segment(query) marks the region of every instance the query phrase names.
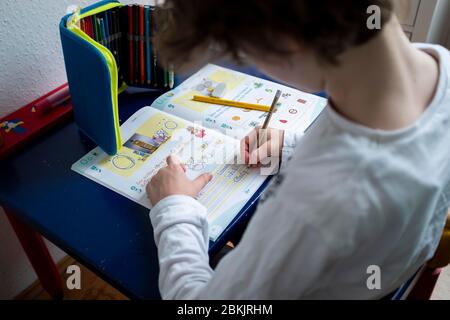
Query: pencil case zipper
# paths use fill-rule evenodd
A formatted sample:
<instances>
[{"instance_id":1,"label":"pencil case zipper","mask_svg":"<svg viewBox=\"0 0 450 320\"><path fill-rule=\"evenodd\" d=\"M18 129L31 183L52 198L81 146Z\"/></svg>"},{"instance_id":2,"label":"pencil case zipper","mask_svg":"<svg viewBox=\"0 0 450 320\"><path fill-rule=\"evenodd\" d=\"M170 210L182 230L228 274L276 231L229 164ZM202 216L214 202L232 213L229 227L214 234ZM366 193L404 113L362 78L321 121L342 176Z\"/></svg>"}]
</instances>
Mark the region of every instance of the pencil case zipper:
<instances>
[{"instance_id":1,"label":"pencil case zipper","mask_svg":"<svg viewBox=\"0 0 450 320\"><path fill-rule=\"evenodd\" d=\"M124 90L125 90L126 86L118 89L118 78L117 63L114 56L109 49L104 46L93 39L83 31L79 26L80 21L86 17L95 15L117 7L122 7L122 3L115 1L104 3L98 3L81 11L76 21L73 20L76 13L67 19L66 28L87 42L96 49L103 55L107 63L111 78L111 92L113 108L115 133L117 138L117 150L119 150L122 146L119 117L118 104L118 94Z\"/></svg>"}]
</instances>

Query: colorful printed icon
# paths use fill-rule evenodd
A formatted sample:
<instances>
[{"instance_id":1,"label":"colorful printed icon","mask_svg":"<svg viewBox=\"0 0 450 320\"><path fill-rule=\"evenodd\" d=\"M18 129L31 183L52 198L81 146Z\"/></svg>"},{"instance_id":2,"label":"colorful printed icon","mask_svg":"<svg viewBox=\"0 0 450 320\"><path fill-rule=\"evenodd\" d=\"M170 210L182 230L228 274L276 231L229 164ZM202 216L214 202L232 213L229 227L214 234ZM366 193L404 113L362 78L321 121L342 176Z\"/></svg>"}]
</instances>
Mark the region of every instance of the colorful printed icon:
<instances>
[{"instance_id":1,"label":"colorful printed icon","mask_svg":"<svg viewBox=\"0 0 450 320\"><path fill-rule=\"evenodd\" d=\"M136 164L135 160L131 157L127 155L118 154L111 159L111 163L112 163L114 167L120 170L128 170L134 167Z\"/></svg>"},{"instance_id":2,"label":"colorful printed icon","mask_svg":"<svg viewBox=\"0 0 450 320\"><path fill-rule=\"evenodd\" d=\"M175 122L170 120L168 121L166 121L164 125L167 128L165 129L171 130L175 130L178 126L179 125Z\"/></svg>"},{"instance_id":3,"label":"colorful printed icon","mask_svg":"<svg viewBox=\"0 0 450 320\"><path fill-rule=\"evenodd\" d=\"M216 123L216 120L213 119L209 117L205 119L205 122L214 123Z\"/></svg>"},{"instance_id":4,"label":"colorful printed icon","mask_svg":"<svg viewBox=\"0 0 450 320\"><path fill-rule=\"evenodd\" d=\"M4 132L8 133L12 131L14 133L23 133L27 130L25 128L21 127L21 126L25 124L23 121L19 120L14 120L10 121L5 121L1 123L0 124L0 128L4 130Z\"/></svg>"},{"instance_id":5,"label":"colorful printed icon","mask_svg":"<svg viewBox=\"0 0 450 320\"><path fill-rule=\"evenodd\" d=\"M206 135L206 130L204 129L194 128L193 126L189 126L187 129L187 131L191 133L193 135L198 138L204 138Z\"/></svg>"},{"instance_id":6,"label":"colorful printed icon","mask_svg":"<svg viewBox=\"0 0 450 320\"><path fill-rule=\"evenodd\" d=\"M282 120L284 119L280 120L280 122L284 124L288 123L288 121L286 120Z\"/></svg>"},{"instance_id":7,"label":"colorful printed icon","mask_svg":"<svg viewBox=\"0 0 450 320\"><path fill-rule=\"evenodd\" d=\"M238 116L236 116L232 117L233 122L234 121L238 121L242 119Z\"/></svg>"},{"instance_id":8,"label":"colorful printed icon","mask_svg":"<svg viewBox=\"0 0 450 320\"><path fill-rule=\"evenodd\" d=\"M255 81L254 85L255 89L259 89L263 87L263 83L256 83Z\"/></svg>"},{"instance_id":9,"label":"colorful printed icon","mask_svg":"<svg viewBox=\"0 0 450 320\"><path fill-rule=\"evenodd\" d=\"M298 99L297 102L299 102L301 104L305 104L308 102L306 100L302 99Z\"/></svg>"},{"instance_id":10,"label":"colorful printed icon","mask_svg":"<svg viewBox=\"0 0 450 320\"><path fill-rule=\"evenodd\" d=\"M226 92L226 83L222 82L223 83L218 83L208 78L204 78L195 88L195 90L207 96L216 97L216 98L220 98L224 96Z\"/></svg>"}]
</instances>

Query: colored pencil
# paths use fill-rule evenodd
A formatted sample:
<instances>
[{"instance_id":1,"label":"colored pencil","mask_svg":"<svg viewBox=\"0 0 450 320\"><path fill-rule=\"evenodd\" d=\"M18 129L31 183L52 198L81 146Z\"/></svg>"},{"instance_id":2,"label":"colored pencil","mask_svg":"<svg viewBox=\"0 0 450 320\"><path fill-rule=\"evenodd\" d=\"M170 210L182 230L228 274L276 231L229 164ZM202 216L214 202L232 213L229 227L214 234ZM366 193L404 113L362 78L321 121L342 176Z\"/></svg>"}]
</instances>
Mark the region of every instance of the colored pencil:
<instances>
[{"instance_id":1,"label":"colored pencil","mask_svg":"<svg viewBox=\"0 0 450 320\"><path fill-rule=\"evenodd\" d=\"M106 46L106 37L107 37L106 33L105 22L103 18L98 18L99 20L100 29L101 33L101 42L103 46Z\"/></svg>"},{"instance_id":2,"label":"colored pencil","mask_svg":"<svg viewBox=\"0 0 450 320\"><path fill-rule=\"evenodd\" d=\"M114 31L115 43L118 59L120 60L121 53L120 36L120 15L118 10L116 9L112 11L113 15L113 27Z\"/></svg>"},{"instance_id":3,"label":"colored pencil","mask_svg":"<svg viewBox=\"0 0 450 320\"><path fill-rule=\"evenodd\" d=\"M111 49L112 52L116 59L117 61L117 51L115 39L116 34L115 33L113 22L114 17L113 16L113 12L114 11L111 10L107 11L108 22L109 36L109 41Z\"/></svg>"},{"instance_id":4,"label":"colored pencil","mask_svg":"<svg viewBox=\"0 0 450 320\"><path fill-rule=\"evenodd\" d=\"M163 70L164 74L164 86L166 89L169 85L168 80L168 72L165 70Z\"/></svg>"},{"instance_id":5,"label":"colored pencil","mask_svg":"<svg viewBox=\"0 0 450 320\"><path fill-rule=\"evenodd\" d=\"M172 89L173 89L173 88L175 84L175 76L173 68L173 66L169 66L168 76L169 80L168 79L169 83L169 88Z\"/></svg>"},{"instance_id":6,"label":"colored pencil","mask_svg":"<svg viewBox=\"0 0 450 320\"><path fill-rule=\"evenodd\" d=\"M139 6L140 26L139 38L140 50L140 82L143 86L145 83L145 53L144 49L145 47L144 43L145 27L144 10L144 7L145 6L141 5Z\"/></svg>"},{"instance_id":7,"label":"colored pencil","mask_svg":"<svg viewBox=\"0 0 450 320\"><path fill-rule=\"evenodd\" d=\"M134 8L134 47L135 51L134 60L134 81L135 83L139 83L139 82L140 76L139 78L140 69L139 65L140 61L139 55L140 51L139 42L139 29L140 23L139 10L139 6L135 5Z\"/></svg>"},{"instance_id":8,"label":"colored pencil","mask_svg":"<svg viewBox=\"0 0 450 320\"><path fill-rule=\"evenodd\" d=\"M193 101L227 106L240 108L260 111L267 112L271 111L270 110L270 106L254 104L242 102L223 99L211 97L194 95L196 96L193 97Z\"/></svg>"},{"instance_id":9,"label":"colored pencil","mask_svg":"<svg viewBox=\"0 0 450 320\"><path fill-rule=\"evenodd\" d=\"M114 8L111 15L112 17L112 24L114 36L114 40L117 53L117 54L119 57L121 52L120 39L120 23L121 19L120 12L117 8L115 10Z\"/></svg>"},{"instance_id":10,"label":"colored pencil","mask_svg":"<svg viewBox=\"0 0 450 320\"><path fill-rule=\"evenodd\" d=\"M96 18L97 32L97 38L98 38L97 42L99 42L102 46L103 44L103 39L101 27L100 20L100 18Z\"/></svg>"},{"instance_id":11,"label":"colored pencil","mask_svg":"<svg viewBox=\"0 0 450 320\"><path fill-rule=\"evenodd\" d=\"M121 9L117 9L116 14L117 17L115 26L116 30L117 36L116 40L118 49L118 55L121 66L121 82L123 82L125 78L125 74L128 70L126 64L124 63L127 49L126 48L127 42L122 40L126 37L127 32L122 32L122 30L127 30L128 26L127 25L127 19L125 19L123 14L128 14L126 10L121 11Z\"/></svg>"},{"instance_id":12,"label":"colored pencil","mask_svg":"<svg viewBox=\"0 0 450 320\"><path fill-rule=\"evenodd\" d=\"M120 26L120 15L117 9L113 9L111 13L111 23L113 31L113 45L115 49L116 62L118 67L119 80L119 85L120 87L122 80L123 82L123 73L121 57L121 49L119 37L120 29L119 24Z\"/></svg>"},{"instance_id":13,"label":"colored pencil","mask_svg":"<svg viewBox=\"0 0 450 320\"><path fill-rule=\"evenodd\" d=\"M152 58L153 62L152 63L153 75L152 80L154 88L159 86L158 63L157 53L156 50L152 50ZM151 37L154 43L156 42L155 24L154 21L154 7L150 7L150 13L151 33Z\"/></svg>"},{"instance_id":14,"label":"colored pencil","mask_svg":"<svg viewBox=\"0 0 450 320\"><path fill-rule=\"evenodd\" d=\"M102 44L102 33L101 26L99 18L99 15L96 15L95 18L96 23L97 27L97 34L98 42Z\"/></svg>"},{"instance_id":15,"label":"colored pencil","mask_svg":"<svg viewBox=\"0 0 450 320\"><path fill-rule=\"evenodd\" d=\"M130 84L134 82L134 70L133 65L134 67L134 60L133 62L134 56L134 52L133 39L134 41L133 32L133 7L132 5L128 5L128 23L129 51L129 80Z\"/></svg>"},{"instance_id":16,"label":"colored pencil","mask_svg":"<svg viewBox=\"0 0 450 320\"><path fill-rule=\"evenodd\" d=\"M101 44L103 45L102 31L100 21L98 17L96 15L95 21L96 19L97 31L97 36L98 40L97 41Z\"/></svg>"},{"instance_id":17,"label":"colored pencil","mask_svg":"<svg viewBox=\"0 0 450 320\"><path fill-rule=\"evenodd\" d=\"M92 38L91 27L90 21L90 17L86 17L85 20L86 32L88 36Z\"/></svg>"},{"instance_id":18,"label":"colored pencil","mask_svg":"<svg viewBox=\"0 0 450 320\"><path fill-rule=\"evenodd\" d=\"M92 20L92 17L88 17L88 21L89 27L90 36L93 40L95 38L94 33L94 28Z\"/></svg>"},{"instance_id":19,"label":"colored pencil","mask_svg":"<svg viewBox=\"0 0 450 320\"><path fill-rule=\"evenodd\" d=\"M101 18L97 17L98 34L99 38L99 43L102 45L104 45L104 30L103 30Z\"/></svg>"},{"instance_id":20,"label":"colored pencil","mask_svg":"<svg viewBox=\"0 0 450 320\"><path fill-rule=\"evenodd\" d=\"M94 16L92 17L93 31L94 35L93 39L98 42L99 42L99 34L98 29L96 16Z\"/></svg>"},{"instance_id":21,"label":"colored pencil","mask_svg":"<svg viewBox=\"0 0 450 320\"><path fill-rule=\"evenodd\" d=\"M118 49L116 39L117 34L116 34L114 22L115 20L115 9L110 9L112 10L107 11L108 21L108 25L110 33L109 36L110 49L115 59L117 67L119 84L118 84L120 87L120 82L121 68L119 59L118 54Z\"/></svg>"},{"instance_id":22,"label":"colored pencil","mask_svg":"<svg viewBox=\"0 0 450 320\"><path fill-rule=\"evenodd\" d=\"M103 24L105 32L104 38L105 36L104 42L106 47L111 51L112 51L110 41L110 36L111 34L109 26L108 12L104 12L103 19Z\"/></svg>"},{"instance_id":23,"label":"colored pencil","mask_svg":"<svg viewBox=\"0 0 450 320\"><path fill-rule=\"evenodd\" d=\"M113 22L113 11L114 9L107 11L108 19L108 26L110 34L108 35L110 35L109 42L110 40L110 45L113 51L113 53L117 54L117 51L115 39L115 34Z\"/></svg>"},{"instance_id":24,"label":"colored pencil","mask_svg":"<svg viewBox=\"0 0 450 320\"><path fill-rule=\"evenodd\" d=\"M145 36L146 46L146 75L147 85L151 85L151 51L150 30L150 9L147 5L145 8L145 20L146 32Z\"/></svg>"},{"instance_id":25,"label":"colored pencil","mask_svg":"<svg viewBox=\"0 0 450 320\"><path fill-rule=\"evenodd\" d=\"M90 30L89 19L85 18L84 20L85 28L85 33L88 35L90 35Z\"/></svg>"},{"instance_id":26,"label":"colored pencil","mask_svg":"<svg viewBox=\"0 0 450 320\"><path fill-rule=\"evenodd\" d=\"M107 34L106 23L105 18L100 18L100 23L102 34L102 38L103 44L106 48L107 46L107 39L108 35Z\"/></svg>"}]
</instances>

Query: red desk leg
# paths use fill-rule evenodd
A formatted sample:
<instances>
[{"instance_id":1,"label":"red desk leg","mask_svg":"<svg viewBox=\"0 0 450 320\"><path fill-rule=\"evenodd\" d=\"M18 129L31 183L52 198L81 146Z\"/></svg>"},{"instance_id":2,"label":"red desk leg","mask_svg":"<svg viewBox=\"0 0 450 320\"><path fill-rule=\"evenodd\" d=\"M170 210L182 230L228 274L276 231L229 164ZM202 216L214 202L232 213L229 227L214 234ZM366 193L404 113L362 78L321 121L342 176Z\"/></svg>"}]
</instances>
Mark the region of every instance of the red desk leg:
<instances>
[{"instance_id":1,"label":"red desk leg","mask_svg":"<svg viewBox=\"0 0 450 320\"><path fill-rule=\"evenodd\" d=\"M44 289L49 293L52 298L57 299L63 298L63 286L61 277L44 241L41 235L36 232L27 225L15 217L11 210L7 208L4 208L5 212L25 252L37 275Z\"/></svg>"}]
</instances>

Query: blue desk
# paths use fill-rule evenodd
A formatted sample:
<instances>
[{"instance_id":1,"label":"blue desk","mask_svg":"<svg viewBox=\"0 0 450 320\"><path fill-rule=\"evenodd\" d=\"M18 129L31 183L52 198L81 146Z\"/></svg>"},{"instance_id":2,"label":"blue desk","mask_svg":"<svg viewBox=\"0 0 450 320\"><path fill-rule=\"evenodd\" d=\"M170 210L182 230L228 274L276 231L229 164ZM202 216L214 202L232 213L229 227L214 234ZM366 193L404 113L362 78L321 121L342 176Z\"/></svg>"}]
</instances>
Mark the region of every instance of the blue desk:
<instances>
[{"instance_id":1,"label":"blue desk","mask_svg":"<svg viewBox=\"0 0 450 320\"><path fill-rule=\"evenodd\" d=\"M52 130L27 148L0 162L0 205L5 207L16 218L51 241L102 278L131 298L146 299L160 299L158 287L158 266L157 251L153 238L153 233L147 209L71 171L71 165L95 147L87 138L80 134L74 122L70 121ZM257 200L255 196L240 213L219 240L210 244L210 255L217 253L236 230L243 230L253 211ZM142 106L149 105L159 94L146 93L133 95L125 94L120 95L120 118L122 123ZM260 77L253 69L242 70Z\"/></svg>"}]
</instances>

